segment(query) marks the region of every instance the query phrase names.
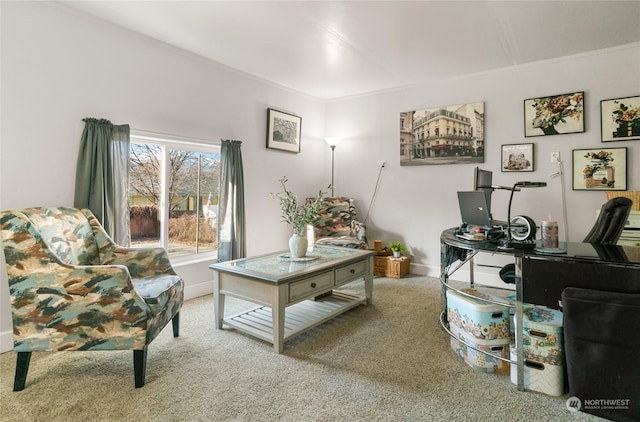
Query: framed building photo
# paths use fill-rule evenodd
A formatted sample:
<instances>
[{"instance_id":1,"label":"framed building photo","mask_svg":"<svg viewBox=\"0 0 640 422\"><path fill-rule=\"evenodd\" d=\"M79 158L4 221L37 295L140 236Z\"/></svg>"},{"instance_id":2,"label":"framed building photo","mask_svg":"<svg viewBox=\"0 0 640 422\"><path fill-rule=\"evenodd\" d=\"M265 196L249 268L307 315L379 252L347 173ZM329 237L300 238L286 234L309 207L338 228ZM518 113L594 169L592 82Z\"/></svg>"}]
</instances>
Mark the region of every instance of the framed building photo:
<instances>
[{"instance_id":1,"label":"framed building photo","mask_svg":"<svg viewBox=\"0 0 640 422\"><path fill-rule=\"evenodd\" d=\"M629 97L605 100L600 101L601 119L601 136L602 142L636 140L640 140L640 95L633 97Z\"/></svg>"},{"instance_id":2,"label":"framed building photo","mask_svg":"<svg viewBox=\"0 0 640 422\"><path fill-rule=\"evenodd\" d=\"M501 159L502 157L501 171L506 172L531 172L534 168L534 157L533 155L534 143L527 143L525 144L510 144L502 145L502 152Z\"/></svg>"},{"instance_id":3,"label":"framed building photo","mask_svg":"<svg viewBox=\"0 0 640 422\"><path fill-rule=\"evenodd\" d=\"M584 118L584 92L577 92L573 93L557 95L524 100L524 115L525 137L565 134L583 132L585 131Z\"/></svg>"},{"instance_id":4,"label":"framed building photo","mask_svg":"<svg viewBox=\"0 0 640 422\"><path fill-rule=\"evenodd\" d=\"M484 102L473 103L452 105L400 112L400 123L399 142L400 150L400 166L484 163L485 123Z\"/></svg>"},{"instance_id":5,"label":"framed building photo","mask_svg":"<svg viewBox=\"0 0 640 422\"><path fill-rule=\"evenodd\" d=\"M297 116L269 108L267 110L267 140L266 147L268 148L281 150L298 153L300 152L301 130L302 117Z\"/></svg>"},{"instance_id":6,"label":"framed building photo","mask_svg":"<svg viewBox=\"0 0 640 422\"><path fill-rule=\"evenodd\" d=\"M627 148L623 147L622 148L590 149L577 149L573 150L573 190L592 190L623 191L627 190Z\"/></svg>"}]
</instances>

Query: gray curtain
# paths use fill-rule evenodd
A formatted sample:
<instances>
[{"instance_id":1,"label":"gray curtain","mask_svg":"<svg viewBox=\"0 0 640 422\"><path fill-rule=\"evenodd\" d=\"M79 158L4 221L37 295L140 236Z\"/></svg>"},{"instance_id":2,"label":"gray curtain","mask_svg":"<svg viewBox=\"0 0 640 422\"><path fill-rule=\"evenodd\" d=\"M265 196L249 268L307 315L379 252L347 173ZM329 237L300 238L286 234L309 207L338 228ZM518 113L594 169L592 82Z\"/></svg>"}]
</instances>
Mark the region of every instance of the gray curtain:
<instances>
[{"instance_id":1,"label":"gray curtain","mask_svg":"<svg viewBox=\"0 0 640 422\"><path fill-rule=\"evenodd\" d=\"M218 214L218 261L221 262L246 257L246 237L244 191L243 170L241 150L241 142L233 140L222 140L221 149L221 161L220 192Z\"/></svg>"},{"instance_id":2,"label":"gray curtain","mask_svg":"<svg viewBox=\"0 0 640 422\"><path fill-rule=\"evenodd\" d=\"M84 118L85 125L82 136L76 172L76 182L74 202L74 207L81 208L89 208L103 225L106 231L116 243L125 246L130 244L128 200L128 170L130 135L129 125L114 125L107 119Z\"/></svg>"}]
</instances>

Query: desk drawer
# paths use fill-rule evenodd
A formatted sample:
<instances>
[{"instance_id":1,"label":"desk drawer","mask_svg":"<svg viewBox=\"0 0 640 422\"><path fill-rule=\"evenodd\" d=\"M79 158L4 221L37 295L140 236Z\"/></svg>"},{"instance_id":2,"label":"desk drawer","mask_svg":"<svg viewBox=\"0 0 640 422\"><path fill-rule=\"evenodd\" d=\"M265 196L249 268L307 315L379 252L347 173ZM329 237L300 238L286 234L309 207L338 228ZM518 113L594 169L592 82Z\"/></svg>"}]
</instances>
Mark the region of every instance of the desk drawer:
<instances>
[{"instance_id":1,"label":"desk drawer","mask_svg":"<svg viewBox=\"0 0 640 422\"><path fill-rule=\"evenodd\" d=\"M340 268L336 270L336 286L349 281L354 280L365 275L368 271L369 259L365 259Z\"/></svg>"},{"instance_id":2,"label":"desk drawer","mask_svg":"<svg viewBox=\"0 0 640 422\"><path fill-rule=\"evenodd\" d=\"M302 280L291 284L289 288L289 302L293 302L299 299L322 292L325 289L333 286L333 275L331 271L323 274L318 275L311 278Z\"/></svg>"}]
</instances>

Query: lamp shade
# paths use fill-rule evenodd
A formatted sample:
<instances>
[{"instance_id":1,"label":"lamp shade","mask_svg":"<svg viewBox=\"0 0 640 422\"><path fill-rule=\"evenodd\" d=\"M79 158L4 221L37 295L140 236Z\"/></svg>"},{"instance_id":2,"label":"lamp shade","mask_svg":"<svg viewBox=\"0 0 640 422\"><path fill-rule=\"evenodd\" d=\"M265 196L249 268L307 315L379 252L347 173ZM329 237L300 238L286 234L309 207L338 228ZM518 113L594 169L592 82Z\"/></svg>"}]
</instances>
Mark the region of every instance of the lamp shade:
<instances>
[{"instance_id":1,"label":"lamp shade","mask_svg":"<svg viewBox=\"0 0 640 422\"><path fill-rule=\"evenodd\" d=\"M548 183L544 182L536 182L524 181L520 181L515 184L516 187L531 188L542 187L546 187Z\"/></svg>"},{"instance_id":2,"label":"lamp shade","mask_svg":"<svg viewBox=\"0 0 640 422\"><path fill-rule=\"evenodd\" d=\"M325 140L330 147L334 147L338 145L341 142L342 138L338 137L325 137Z\"/></svg>"}]
</instances>

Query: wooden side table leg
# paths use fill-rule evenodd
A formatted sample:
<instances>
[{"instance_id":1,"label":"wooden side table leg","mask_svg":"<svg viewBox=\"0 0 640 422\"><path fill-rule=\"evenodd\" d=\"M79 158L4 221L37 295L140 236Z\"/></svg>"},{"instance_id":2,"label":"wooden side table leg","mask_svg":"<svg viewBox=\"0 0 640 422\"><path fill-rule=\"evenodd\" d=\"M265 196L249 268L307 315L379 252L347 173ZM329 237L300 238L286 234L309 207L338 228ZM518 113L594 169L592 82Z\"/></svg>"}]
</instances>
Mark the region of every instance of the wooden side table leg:
<instances>
[{"instance_id":1,"label":"wooden side table leg","mask_svg":"<svg viewBox=\"0 0 640 422\"><path fill-rule=\"evenodd\" d=\"M223 324L224 314L225 295L220 293L220 279L221 275L218 271L214 271L214 321L216 329L222 329Z\"/></svg>"},{"instance_id":2,"label":"wooden side table leg","mask_svg":"<svg viewBox=\"0 0 640 422\"><path fill-rule=\"evenodd\" d=\"M272 304L272 313L273 337L274 351L279 354L283 352L284 344L284 329L285 315L288 287L287 285L280 285L275 289Z\"/></svg>"},{"instance_id":3,"label":"wooden side table leg","mask_svg":"<svg viewBox=\"0 0 640 422\"><path fill-rule=\"evenodd\" d=\"M369 270L364 276L366 303L368 305L372 304L373 294L373 276L374 260L373 256L369 258Z\"/></svg>"}]
</instances>

